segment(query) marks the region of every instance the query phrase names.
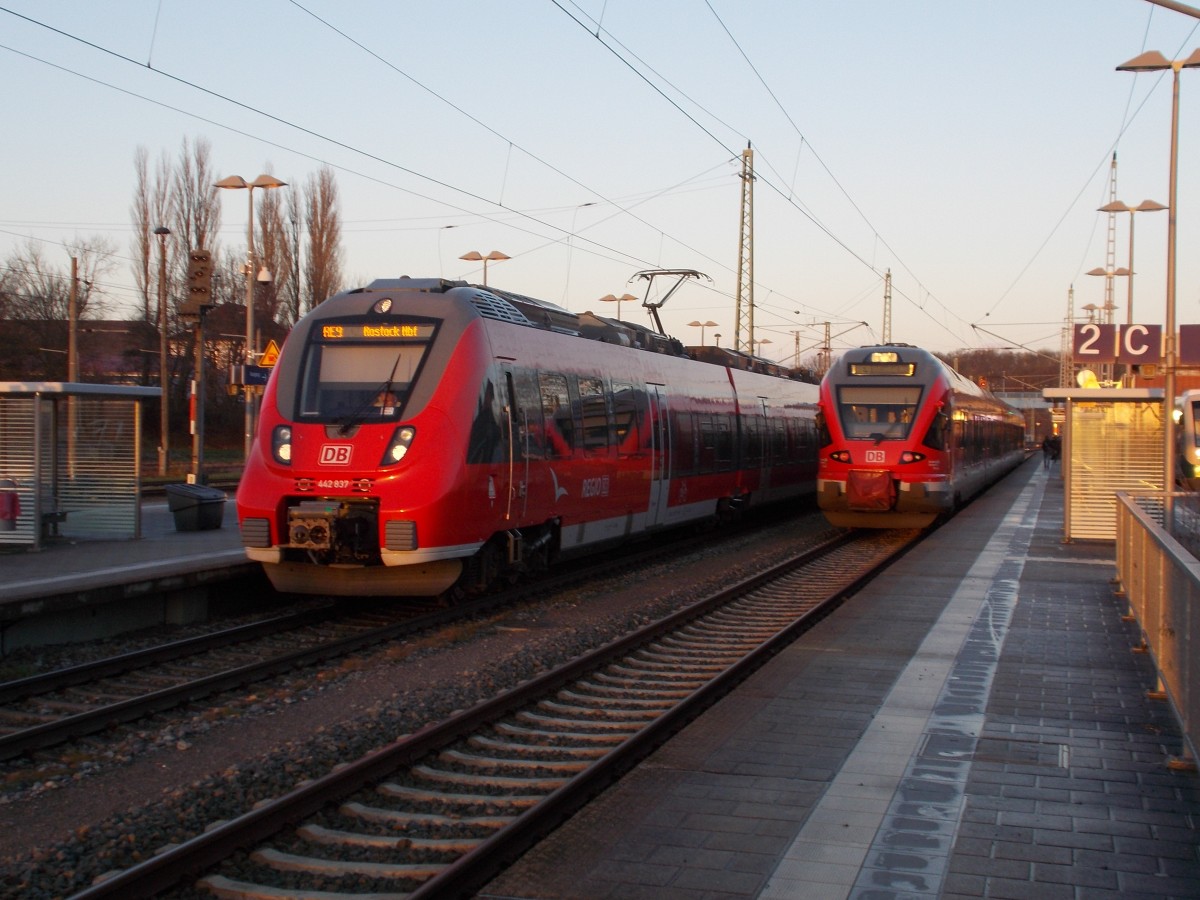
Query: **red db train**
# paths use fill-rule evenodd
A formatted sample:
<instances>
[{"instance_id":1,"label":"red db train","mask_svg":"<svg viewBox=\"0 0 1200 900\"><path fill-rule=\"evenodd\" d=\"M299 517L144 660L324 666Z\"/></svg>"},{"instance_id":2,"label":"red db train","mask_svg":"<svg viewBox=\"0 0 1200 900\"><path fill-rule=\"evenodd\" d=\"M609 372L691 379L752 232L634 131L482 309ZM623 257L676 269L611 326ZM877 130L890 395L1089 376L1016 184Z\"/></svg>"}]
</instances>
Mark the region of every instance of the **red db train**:
<instances>
[{"instance_id":1,"label":"red db train","mask_svg":"<svg viewBox=\"0 0 1200 900\"><path fill-rule=\"evenodd\" d=\"M480 590L496 579L538 569L558 558L611 545L665 527L721 518L749 506L813 495L817 468L817 385L792 379L779 367L721 348L693 348L715 361L692 359L678 341L646 328L463 282L405 278L382 280L328 299L295 325L265 390L255 445L236 496L243 546L281 591L341 595L424 596Z\"/></svg>"},{"instance_id":2,"label":"red db train","mask_svg":"<svg viewBox=\"0 0 1200 900\"><path fill-rule=\"evenodd\" d=\"M1018 412L923 349L901 343L859 348L845 353L823 379L820 391L821 445L817 489L819 505L830 523L838 527L911 528L926 527L1004 475L1024 459L1024 419Z\"/></svg>"}]
</instances>

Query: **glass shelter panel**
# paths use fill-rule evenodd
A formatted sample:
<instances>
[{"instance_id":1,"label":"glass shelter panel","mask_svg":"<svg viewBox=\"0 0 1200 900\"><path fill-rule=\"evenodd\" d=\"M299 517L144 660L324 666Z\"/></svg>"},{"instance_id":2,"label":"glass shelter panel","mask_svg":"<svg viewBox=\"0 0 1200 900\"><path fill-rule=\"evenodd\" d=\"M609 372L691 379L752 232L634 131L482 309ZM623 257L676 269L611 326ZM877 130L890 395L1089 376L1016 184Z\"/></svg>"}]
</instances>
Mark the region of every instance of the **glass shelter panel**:
<instances>
[{"instance_id":1,"label":"glass shelter panel","mask_svg":"<svg viewBox=\"0 0 1200 900\"><path fill-rule=\"evenodd\" d=\"M1068 402L1067 442L1064 474L1066 481L1066 536L1070 539L1114 540L1116 536L1116 491L1162 490L1164 467L1162 401L1138 402Z\"/></svg>"}]
</instances>

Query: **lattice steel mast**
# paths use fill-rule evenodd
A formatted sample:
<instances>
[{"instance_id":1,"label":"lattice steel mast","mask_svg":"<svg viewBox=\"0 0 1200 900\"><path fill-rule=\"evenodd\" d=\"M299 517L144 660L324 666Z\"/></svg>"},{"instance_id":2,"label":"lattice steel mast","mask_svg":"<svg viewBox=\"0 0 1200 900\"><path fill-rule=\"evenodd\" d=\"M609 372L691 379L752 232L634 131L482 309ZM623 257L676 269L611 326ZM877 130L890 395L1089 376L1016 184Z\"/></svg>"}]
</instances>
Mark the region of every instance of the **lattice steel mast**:
<instances>
[{"instance_id":1,"label":"lattice steel mast","mask_svg":"<svg viewBox=\"0 0 1200 900\"><path fill-rule=\"evenodd\" d=\"M742 155L740 223L737 292L736 296L734 349L754 354L753 245L753 151L748 144Z\"/></svg>"},{"instance_id":2,"label":"lattice steel mast","mask_svg":"<svg viewBox=\"0 0 1200 900\"><path fill-rule=\"evenodd\" d=\"M888 344L892 342L892 286L890 269L887 269L885 277L882 340L882 344Z\"/></svg>"}]
</instances>

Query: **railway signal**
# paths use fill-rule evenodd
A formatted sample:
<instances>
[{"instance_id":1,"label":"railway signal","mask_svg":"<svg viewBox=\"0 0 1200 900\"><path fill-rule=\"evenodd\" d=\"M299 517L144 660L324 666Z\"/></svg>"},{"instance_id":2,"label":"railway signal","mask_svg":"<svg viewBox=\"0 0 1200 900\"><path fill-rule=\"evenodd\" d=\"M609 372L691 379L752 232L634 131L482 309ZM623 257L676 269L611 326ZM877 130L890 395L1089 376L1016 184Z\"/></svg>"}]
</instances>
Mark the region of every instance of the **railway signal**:
<instances>
[{"instance_id":1,"label":"railway signal","mask_svg":"<svg viewBox=\"0 0 1200 900\"><path fill-rule=\"evenodd\" d=\"M180 308L180 314L189 317L198 317L207 309L214 305L212 300L211 285L213 273L213 266L210 252L203 249L194 249L189 251L188 269L187 276L188 294Z\"/></svg>"}]
</instances>

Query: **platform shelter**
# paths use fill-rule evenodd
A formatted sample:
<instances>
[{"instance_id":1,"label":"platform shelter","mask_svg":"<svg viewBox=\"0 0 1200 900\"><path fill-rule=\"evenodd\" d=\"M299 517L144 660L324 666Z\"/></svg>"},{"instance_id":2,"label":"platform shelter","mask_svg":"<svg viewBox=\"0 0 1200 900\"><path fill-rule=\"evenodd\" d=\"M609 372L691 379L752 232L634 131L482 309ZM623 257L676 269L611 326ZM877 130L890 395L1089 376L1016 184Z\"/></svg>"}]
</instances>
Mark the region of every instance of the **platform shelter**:
<instances>
[{"instance_id":1,"label":"platform shelter","mask_svg":"<svg viewBox=\"0 0 1200 900\"><path fill-rule=\"evenodd\" d=\"M1115 540L1117 532L1116 495L1118 491L1135 492L1162 491L1165 464L1164 429L1165 418L1162 389L1126 388L1047 388L1042 393L1047 402L1065 404L1062 439L1061 475L1064 480L1064 540L1090 539Z\"/></svg>"},{"instance_id":2,"label":"platform shelter","mask_svg":"<svg viewBox=\"0 0 1200 900\"><path fill-rule=\"evenodd\" d=\"M53 382L0 382L0 545L28 545L37 550L47 540L139 538L141 534L142 401L161 396L160 388Z\"/></svg>"}]
</instances>

